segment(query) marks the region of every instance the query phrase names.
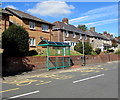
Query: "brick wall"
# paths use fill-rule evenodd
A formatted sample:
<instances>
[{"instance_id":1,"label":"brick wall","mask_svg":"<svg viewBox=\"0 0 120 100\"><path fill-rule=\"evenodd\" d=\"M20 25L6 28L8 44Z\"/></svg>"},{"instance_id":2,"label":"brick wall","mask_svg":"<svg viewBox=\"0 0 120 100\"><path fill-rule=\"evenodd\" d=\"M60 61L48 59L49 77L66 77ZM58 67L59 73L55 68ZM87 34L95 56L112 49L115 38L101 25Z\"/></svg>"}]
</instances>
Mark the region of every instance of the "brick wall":
<instances>
[{"instance_id":1,"label":"brick wall","mask_svg":"<svg viewBox=\"0 0 120 100\"><path fill-rule=\"evenodd\" d=\"M11 72L11 71L15 72L13 71L23 71L27 70L40 69L46 68L46 56L37 56L31 57L31 56L29 57L21 57L17 58L11 57L13 58L8 58L6 63L8 67L8 68L7 70ZM94 56L88 55L86 57L86 64L102 63L110 61L115 61L120 60L120 54L119 56L115 54L112 54L108 55L110 54L107 54L103 55L98 55ZM81 67L83 60L81 58L81 56L71 56L71 63L73 63L75 65L80 65Z\"/></svg>"}]
</instances>

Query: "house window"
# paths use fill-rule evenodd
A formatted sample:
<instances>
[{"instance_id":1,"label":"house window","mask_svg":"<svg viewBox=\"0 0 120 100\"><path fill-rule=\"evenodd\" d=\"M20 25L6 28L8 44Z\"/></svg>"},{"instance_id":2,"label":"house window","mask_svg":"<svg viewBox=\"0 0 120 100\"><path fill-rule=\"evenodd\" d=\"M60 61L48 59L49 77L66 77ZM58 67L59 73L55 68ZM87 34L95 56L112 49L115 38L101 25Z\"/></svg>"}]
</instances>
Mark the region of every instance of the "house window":
<instances>
[{"instance_id":1,"label":"house window","mask_svg":"<svg viewBox=\"0 0 120 100\"><path fill-rule=\"evenodd\" d=\"M29 38L29 45L31 46L35 46L35 38Z\"/></svg>"},{"instance_id":2,"label":"house window","mask_svg":"<svg viewBox=\"0 0 120 100\"><path fill-rule=\"evenodd\" d=\"M44 31L48 32L49 30L49 26L44 24L42 24L42 31Z\"/></svg>"},{"instance_id":3,"label":"house window","mask_svg":"<svg viewBox=\"0 0 120 100\"><path fill-rule=\"evenodd\" d=\"M34 22L30 22L29 21L30 29L35 29L35 23Z\"/></svg>"},{"instance_id":4,"label":"house window","mask_svg":"<svg viewBox=\"0 0 120 100\"><path fill-rule=\"evenodd\" d=\"M87 35L85 35L84 39L87 40Z\"/></svg>"},{"instance_id":5,"label":"house window","mask_svg":"<svg viewBox=\"0 0 120 100\"><path fill-rule=\"evenodd\" d=\"M80 33L79 35L79 39L82 39L82 35Z\"/></svg>"},{"instance_id":6,"label":"house window","mask_svg":"<svg viewBox=\"0 0 120 100\"><path fill-rule=\"evenodd\" d=\"M69 38L69 32L67 31L65 33L67 38L68 36Z\"/></svg>"},{"instance_id":7,"label":"house window","mask_svg":"<svg viewBox=\"0 0 120 100\"><path fill-rule=\"evenodd\" d=\"M76 33L73 33L73 38L76 38Z\"/></svg>"}]
</instances>

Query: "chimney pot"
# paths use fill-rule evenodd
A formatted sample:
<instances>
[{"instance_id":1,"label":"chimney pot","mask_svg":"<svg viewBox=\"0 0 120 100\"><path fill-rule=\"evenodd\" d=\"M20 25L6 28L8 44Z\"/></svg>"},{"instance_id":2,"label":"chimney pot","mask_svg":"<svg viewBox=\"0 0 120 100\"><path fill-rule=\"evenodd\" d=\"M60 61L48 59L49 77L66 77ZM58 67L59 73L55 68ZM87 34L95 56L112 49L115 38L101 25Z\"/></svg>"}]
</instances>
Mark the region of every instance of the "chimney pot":
<instances>
[{"instance_id":1,"label":"chimney pot","mask_svg":"<svg viewBox=\"0 0 120 100\"><path fill-rule=\"evenodd\" d=\"M63 17L62 22L68 24L68 18L64 18Z\"/></svg>"},{"instance_id":2,"label":"chimney pot","mask_svg":"<svg viewBox=\"0 0 120 100\"><path fill-rule=\"evenodd\" d=\"M107 31L104 31L103 34L107 36Z\"/></svg>"},{"instance_id":3,"label":"chimney pot","mask_svg":"<svg viewBox=\"0 0 120 100\"><path fill-rule=\"evenodd\" d=\"M90 27L90 30L94 32L95 32L95 27Z\"/></svg>"}]
</instances>

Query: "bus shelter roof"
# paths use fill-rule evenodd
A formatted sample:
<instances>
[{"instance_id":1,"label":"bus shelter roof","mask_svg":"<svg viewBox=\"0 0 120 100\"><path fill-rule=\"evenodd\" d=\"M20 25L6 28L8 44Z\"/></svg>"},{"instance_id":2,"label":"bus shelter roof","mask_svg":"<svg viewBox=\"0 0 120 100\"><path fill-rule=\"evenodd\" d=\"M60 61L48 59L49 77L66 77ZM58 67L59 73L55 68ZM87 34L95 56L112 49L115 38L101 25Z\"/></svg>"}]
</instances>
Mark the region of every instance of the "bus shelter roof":
<instances>
[{"instance_id":1,"label":"bus shelter roof","mask_svg":"<svg viewBox=\"0 0 120 100\"><path fill-rule=\"evenodd\" d=\"M69 43L60 42L56 42L44 40L43 40L36 46L47 46L60 47L70 47Z\"/></svg>"}]
</instances>

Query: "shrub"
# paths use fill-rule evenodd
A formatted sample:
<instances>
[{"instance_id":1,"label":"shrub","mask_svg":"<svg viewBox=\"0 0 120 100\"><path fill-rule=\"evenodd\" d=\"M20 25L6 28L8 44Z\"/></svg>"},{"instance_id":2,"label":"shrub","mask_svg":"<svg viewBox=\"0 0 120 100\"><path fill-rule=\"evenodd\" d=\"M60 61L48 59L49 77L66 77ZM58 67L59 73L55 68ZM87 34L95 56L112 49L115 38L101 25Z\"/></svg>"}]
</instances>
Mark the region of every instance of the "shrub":
<instances>
[{"instance_id":1,"label":"shrub","mask_svg":"<svg viewBox=\"0 0 120 100\"><path fill-rule=\"evenodd\" d=\"M103 53L108 54L110 52L106 51L103 51Z\"/></svg>"},{"instance_id":2,"label":"shrub","mask_svg":"<svg viewBox=\"0 0 120 100\"><path fill-rule=\"evenodd\" d=\"M38 55L36 54L38 54L36 50L31 50L28 52L28 56Z\"/></svg>"},{"instance_id":3,"label":"shrub","mask_svg":"<svg viewBox=\"0 0 120 100\"><path fill-rule=\"evenodd\" d=\"M91 55L97 55L97 53L93 50L91 53Z\"/></svg>"},{"instance_id":4,"label":"shrub","mask_svg":"<svg viewBox=\"0 0 120 100\"><path fill-rule=\"evenodd\" d=\"M112 49L107 49L108 52L114 52L114 50Z\"/></svg>"},{"instance_id":5,"label":"shrub","mask_svg":"<svg viewBox=\"0 0 120 100\"><path fill-rule=\"evenodd\" d=\"M101 50L100 48L96 48L95 51L97 54L100 54Z\"/></svg>"},{"instance_id":6,"label":"shrub","mask_svg":"<svg viewBox=\"0 0 120 100\"><path fill-rule=\"evenodd\" d=\"M2 47L4 50L3 54L8 57L9 56L18 56L16 57L20 56L24 56L28 54L29 49L29 45L28 40L29 42L29 37L28 33L25 29L20 26L13 25L11 26L6 30L2 33Z\"/></svg>"},{"instance_id":7,"label":"shrub","mask_svg":"<svg viewBox=\"0 0 120 100\"><path fill-rule=\"evenodd\" d=\"M40 55L44 54L44 50L38 49L37 47L36 52L37 50L38 55Z\"/></svg>"},{"instance_id":8,"label":"shrub","mask_svg":"<svg viewBox=\"0 0 120 100\"><path fill-rule=\"evenodd\" d=\"M91 54L92 50L92 47L90 43L89 42L85 42L84 45L84 54L86 55ZM83 47L82 42L80 42L76 44L74 48L74 50L79 52L79 53L83 54Z\"/></svg>"}]
</instances>

